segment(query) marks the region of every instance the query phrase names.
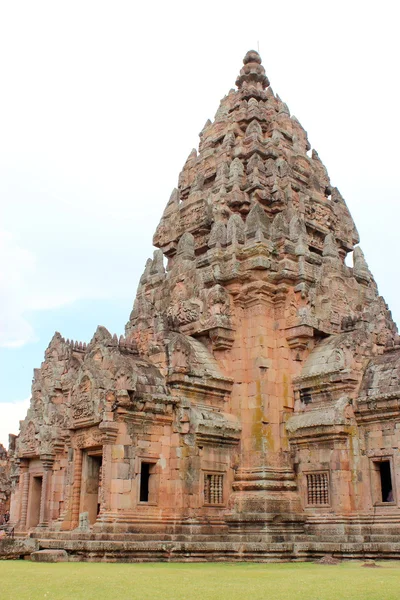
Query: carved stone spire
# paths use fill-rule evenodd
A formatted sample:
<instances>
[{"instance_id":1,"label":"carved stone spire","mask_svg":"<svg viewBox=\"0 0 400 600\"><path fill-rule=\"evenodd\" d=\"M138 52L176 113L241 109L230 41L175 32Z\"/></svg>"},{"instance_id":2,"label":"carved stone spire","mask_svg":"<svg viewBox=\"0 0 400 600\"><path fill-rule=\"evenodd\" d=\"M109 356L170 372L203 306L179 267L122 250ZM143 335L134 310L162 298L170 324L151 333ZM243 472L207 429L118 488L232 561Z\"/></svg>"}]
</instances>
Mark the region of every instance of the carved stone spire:
<instances>
[{"instance_id":1,"label":"carved stone spire","mask_svg":"<svg viewBox=\"0 0 400 600\"><path fill-rule=\"evenodd\" d=\"M230 91L223 99L214 122L208 120L201 132L198 151L193 149L186 161L154 237L154 243L160 250L148 264L142 279L141 302L146 301L154 313L154 324L148 319L150 330L143 336L143 323L135 341L151 345L157 329L169 310L175 329L180 319L185 333L198 334L205 331L205 322L203 288L259 280L259 285L275 285L280 281L290 281L293 289L302 293L303 311L308 311L308 322L327 335L335 332L338 320L336 301L325 287L326 276L335 278L335 284L341 288L337 295L344 298L350 297L351 282L344 277L345 265L344 259L358 241L357 232L344 200L331 184L327 171L314 148L311 154L306 132L281 99L272 92L259 53L251 49L246 55L237 82L238 89ZM362 285L367 278L360 251L356 251L353 275ZM162 253L168 260L167 272L158 285L167 287L157 291L153 274L163 275ZM347 314L352 313L352 302L340 308ZM127 330L136 331L132 320ZM316 293L324 296L314 300Z\"/></svg>"},{"instance_id":2,"label":"carved stone spire","mask_svg":"<svg viewBox=\"0 0 400 600\"><path fill-rule=\"evenodd\" d=\"M258 52L251 50L246 53L242 63L244 64L236 81L236 84L240 90L244 86L253 86L255 85L264 89L269 86L269 80L265 74L265 70L261 63L261 58Z\"/></svg>"}]
</instances>

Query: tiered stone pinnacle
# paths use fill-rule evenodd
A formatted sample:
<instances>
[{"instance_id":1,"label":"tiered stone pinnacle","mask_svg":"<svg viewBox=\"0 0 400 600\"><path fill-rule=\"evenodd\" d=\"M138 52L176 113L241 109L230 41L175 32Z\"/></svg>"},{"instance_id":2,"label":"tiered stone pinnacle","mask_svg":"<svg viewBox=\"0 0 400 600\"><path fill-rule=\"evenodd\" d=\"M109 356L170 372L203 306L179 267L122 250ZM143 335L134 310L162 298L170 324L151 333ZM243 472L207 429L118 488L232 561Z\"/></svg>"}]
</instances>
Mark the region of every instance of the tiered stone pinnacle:
<instances>
[{"instance_id":1,"label":"tiered stone pinnacle","mask_svg":"<svg viewBox=\"0 0 400 600\"><path fill-rule=\"evenodd\" d=\"M244 66L241 70L236 82L237 87L240 89L247 89L248 92L255 89L259 91L269 86L269 80L265 74L265 70L261 63L261 58L258 52L250 50L246 55L243 61Z\"/></svg>"}]
</instances>

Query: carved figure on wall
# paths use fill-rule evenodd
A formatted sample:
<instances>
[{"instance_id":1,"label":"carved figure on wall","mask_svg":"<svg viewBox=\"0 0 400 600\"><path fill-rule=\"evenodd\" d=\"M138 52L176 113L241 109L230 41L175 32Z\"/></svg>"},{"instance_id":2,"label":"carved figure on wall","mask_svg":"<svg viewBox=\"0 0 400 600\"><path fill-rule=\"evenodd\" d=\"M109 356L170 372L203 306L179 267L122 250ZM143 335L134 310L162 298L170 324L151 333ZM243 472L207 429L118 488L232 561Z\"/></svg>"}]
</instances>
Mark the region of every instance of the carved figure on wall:
<instances>
[{"instance_id":1,"label":"carved figure on wall","mask_svg":"<svg viewBox=\"0 0 400 600\"><path fill-rule=\"evenodd\" d=\"M190 363L191 349L189 344L184 340L184 336L180 335L175 337L168 345L169 365L170 372L181 373L188 373L190 370Z\"/></svg>"},{"instance_id":2,"label":"carved figure on wall","mask_svg":"<svg viewBox=\"0 0 400 600\"><path fill-rule=\"evenodd\" d=\"M80 382L76 391L72 396L71 402L72 416L74 420L79 420L91 418L93 417L92 383L88 376L84 376Z\"/></svg>"},{"instance_id":3,"label":"carved figure on wall","mask_svg":"<svg viewBox=\"0 0 400 600\"><path fill-rule=\"evenodd\" d=\"M24 453L35 453L37 450L37 439L35 425L31 420L27 426L24 433L22 435L20 440L20 444Z\"/></svg>"},{"instance_id":4,"label":"carved figure on wall","mask_svg":"<svg viewBox=\"0 0 400 600\"><path fill-rule=\"evenodd\" d=\"M189 298L187 288L183 282L178 282L173 290L171 295L172 301L167 311L168 323L173 330L183 325L196 321L199 317L201 308L201 302L196 298Z\"/></svg>"},{"instance_id":5,"label":"carved figure on wall","mask_svg":"<svg viewBox=\"0 0 400 600\"><path fill-rule=\"evenodd\" d=\"M40 431L39 440L40 438L40 454L53 454L53 443L52 428L49 426L43 426Z\"/></svg>"}]
</instances>

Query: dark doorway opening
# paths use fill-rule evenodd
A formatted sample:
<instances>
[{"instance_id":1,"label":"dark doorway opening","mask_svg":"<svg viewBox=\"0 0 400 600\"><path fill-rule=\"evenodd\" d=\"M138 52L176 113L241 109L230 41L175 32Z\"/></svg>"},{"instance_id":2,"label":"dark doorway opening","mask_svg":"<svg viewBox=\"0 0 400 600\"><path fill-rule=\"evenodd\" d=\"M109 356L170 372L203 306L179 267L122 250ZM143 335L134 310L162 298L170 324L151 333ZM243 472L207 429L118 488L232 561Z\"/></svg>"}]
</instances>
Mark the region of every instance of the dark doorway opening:
<instances>
[{"instance_id":1,"label":"dark doorway opening","mask_svg":"<svg viewBox=\"0 0 400 600\"><path fill-rule=\"evenodd\" d=\"M145 462L141 462L140 482L139 501L142 502L151 503L155 503L155 488L154 484L155 463Z\"/></svg>"},{"instance_id":2,"label":"dark doorway opening","mask_svg":"<svg viewBox=\"0 0 400 600\"><path fill-rule=\"evenodd\" d=\"M381 486L382 502L394 502L393 492L392 479L391 474L390 461L383 461L378 463L379 467L380 483Z\"/></svg>"},{"instance_id":3,"label":"dark doorway opening","mask_svg":"<svg viewBox=\"0 0 400 600\"><path fill-rule=\"evenodd\" d=\"M141 466L140 485L140 502L149 502L149 488L150 470L151 464L149 463L142 462Z\"/></svg>"}]
</instances>

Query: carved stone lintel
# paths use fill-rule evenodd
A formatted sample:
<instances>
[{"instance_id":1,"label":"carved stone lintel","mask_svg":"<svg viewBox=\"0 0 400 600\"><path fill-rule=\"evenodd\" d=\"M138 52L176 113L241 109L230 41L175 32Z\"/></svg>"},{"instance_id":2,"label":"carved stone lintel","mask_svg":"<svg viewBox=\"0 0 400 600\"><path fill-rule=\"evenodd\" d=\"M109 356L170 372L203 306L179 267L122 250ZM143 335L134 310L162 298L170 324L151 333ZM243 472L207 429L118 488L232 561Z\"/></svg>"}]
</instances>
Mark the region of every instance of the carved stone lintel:
<instances>
[{"instance_id":1,"label":"carved stone lintel","mask_svg":"<svg viewBox=\"0 0 400 600\"><path fill-rule=\"evenodd\" d=\"M40 459L42 462L43 468L46 472L52 469L54 462L55 456L51 454L42 454L44 455L40 455Z\"/></svg>"},{"instance_id":2,"label":"carved stone lintel","mask_svg":"<svg viewBox=\"0 0 400 600\"><path fill-rule=\"evenodd\" d=\"M306 350L310 347L310 343L314 336L314 330L311 326L305 325L300 325L286 329L286 337L289 347L292 351L294 360L302 360L302 356L305 350Z\"/></svg>"},{"instance_id":3,"label":"carved stone lintel","mask_svg":"<svg viewBox=\"0 0 400 600\"><path fill-rule=\"evenodd\" d=\"M99 428L102 434L102 438L103 444L114 444L116 440L118 433L119 428L118 424L113 421L103 421L99 424Z\"/></svg>"},{"instance_id":4,"label":"carved stone lintel","mask_svg":"<svg viewBox=\"0 0 400 600\"><path fill-rule=\"evenodd\" d=\"M221 327L215 327L209 330L209 337L212 342L214 350L222 350L229 349L232 347L234 340L234 330Z\"/></svg>"}]
</instances>

